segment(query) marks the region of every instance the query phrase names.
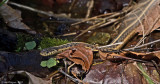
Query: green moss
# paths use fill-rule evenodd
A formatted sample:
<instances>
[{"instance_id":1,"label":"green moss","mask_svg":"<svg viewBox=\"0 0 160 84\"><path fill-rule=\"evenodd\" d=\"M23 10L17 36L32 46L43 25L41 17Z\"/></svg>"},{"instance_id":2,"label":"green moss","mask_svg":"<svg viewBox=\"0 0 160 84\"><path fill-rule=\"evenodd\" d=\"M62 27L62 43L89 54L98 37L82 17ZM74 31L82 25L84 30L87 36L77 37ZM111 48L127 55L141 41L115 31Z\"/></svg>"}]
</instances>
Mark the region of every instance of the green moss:
<instances>
[{"instance_id":1,"label":"green moss","mask_svg":"<svg viewBox=\"0 0 160 84\"><path fill-rule=\"evenodd\" d=\"M44 37L44 39L43 37L40 43L39 47L42 49L55 46L61 45L69 42L68 40L64 40L55 38Z\"/></svg>"},{"instance_id":2,"label":"green moss","mask_svg":"<svg viewBox=\"0 0 160 84\"><path fill-rule=\"evenodd\" d=\"M17 46L15 51L17 52L21 52L19 51L23 50L24 47L26 42L32 41L33 39L33 37L29 35L24 34L20 33L22 34L17 34L18 41Z\"/></svg>"},{"instance_id":3,"label":"green moss","mask_svg":"<svg viewBox=\"0 0 160 84\"><path fill-rule=\"evenodd\" d=\"M40 44L36 44L38 45L38 49L41 49L39 50L50 47L55 46L61 45L70 42L67 40L57 39L57 38L43 37L45 38L41 38ZM32 35L21 34L17 34L18 42L17 47L15 51L18 52L23 51L26 43L29 42L30 42L34 41L34 37L30 36Z\"/></svg>"}]
</instances>

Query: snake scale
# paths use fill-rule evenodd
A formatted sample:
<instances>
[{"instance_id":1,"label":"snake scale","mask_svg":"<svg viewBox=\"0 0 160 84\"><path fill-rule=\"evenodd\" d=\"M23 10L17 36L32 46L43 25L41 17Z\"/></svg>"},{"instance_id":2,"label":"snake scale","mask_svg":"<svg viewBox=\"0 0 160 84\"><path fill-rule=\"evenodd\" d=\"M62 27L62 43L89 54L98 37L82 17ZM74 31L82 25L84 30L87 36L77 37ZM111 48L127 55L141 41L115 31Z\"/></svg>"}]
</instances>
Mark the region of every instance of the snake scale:
<instances>
[{"instance_id":1,"label":"snake scale","mask_svg":"<svg viewBox=\"0 0 160 84\"><path fill-rule=\"evenodd\" d=\"M72 42L70 43L69 43L58 46L51 47L43 49L40 53L42 56L46 56L53 55L68 49L74 46L82 45L86 47L87 48L89 48L93 50L94 51L99 51L97 50L103 51L107 51L107 48L102 47L104 48L99 48L99 46L86 43L82 42Z\"/></svg>"}]
</instances>

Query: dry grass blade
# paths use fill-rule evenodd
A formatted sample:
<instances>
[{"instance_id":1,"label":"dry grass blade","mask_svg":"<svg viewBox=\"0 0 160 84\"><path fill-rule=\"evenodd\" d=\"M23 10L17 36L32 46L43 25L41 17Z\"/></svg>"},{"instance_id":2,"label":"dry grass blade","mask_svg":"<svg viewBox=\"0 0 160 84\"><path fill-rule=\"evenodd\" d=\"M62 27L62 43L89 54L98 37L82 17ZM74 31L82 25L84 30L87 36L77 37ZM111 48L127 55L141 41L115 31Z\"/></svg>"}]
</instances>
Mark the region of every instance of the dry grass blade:
<instances>
[{"instance_id":1,"label":"dry grass blade","mask_svg":"<svg viewBox=\"0 0 160 84\"><path fill-rule=\"evenodd\" d=\"M160 39L157 40L144 44L141 45L136 47L125 49L123 50L134 50L134 49L143 47L154 43L160 42Z\"/></svg>"},{"instance_id":2,"label":"dry grass blade","mask_svg":"<svg viewBox=\"0 0 160 84\"><path fill-rule=\"evenodd\" d=\"M119 34L116 38L111 44L113 44L118 42L122 42L125 43L120 45L124 45L128 40L123 40L126 38L131 39L129 38L133 37L134 34L130 35L127 35L134 31L135 34L137 31L135 31L136 27L141 23L139 22L143 20L145 16L154 5L158 3L157 2L160 0L141 0L136 6L135 4L134 10L133 10L125 16L125 19L119 29L120 33ZM119 48L119 49L123 47L122 46L120 47Z\"/></svg>"},{"instance_id":3,"label":"dry grass blade","mask_svg":"<svg viewBox=\"0 0 160 84\"><path fill-rule=\"evenodd\" d=\"M75 39L81 36L87 32L88 31L94 29L94 28L99 26L105 23L104 19L103 21L96 24L92 26L91 26L87 29L83 31L82 30L82 34L81 32L77 37L76 35Z\"/></svg>"},{"instance_id":4,"label":"dry grass blade","mask_svg":"<svg viewBox=\"0 0 160 84\"><path fill-rule=\"evenodd\" d=\"M110 12L109 14L105 14L97 16L87 19L83 20L83 21L72 24L72 26L75 25L79 24L83 22L90 21L92 20L99 21L98 23L93 25L86 29L87 30L82 31L82 33L80 33L77 37L76 35L75 39L81 36L87 32L87 31L96 29L102 27L103 27L116 22L122 19L123 19L123 17L119 19L111 19L118 16L119 16L128 12L133 8L128 8L128 9L122 12L120 12L110 15ZM106 16L105 18L100 18L103 17ZM111 16L108 16L109 15Z\"/></svg>"}]
</instances>

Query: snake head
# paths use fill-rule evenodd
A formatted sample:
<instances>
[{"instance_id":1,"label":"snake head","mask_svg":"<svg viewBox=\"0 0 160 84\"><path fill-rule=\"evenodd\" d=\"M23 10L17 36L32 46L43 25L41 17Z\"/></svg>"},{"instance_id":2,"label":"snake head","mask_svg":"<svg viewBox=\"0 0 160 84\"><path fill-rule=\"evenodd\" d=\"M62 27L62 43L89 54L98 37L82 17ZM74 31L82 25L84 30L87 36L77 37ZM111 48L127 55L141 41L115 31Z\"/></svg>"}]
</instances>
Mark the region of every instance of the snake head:
<instances>
[{"instance_id":1,"label":"snake head","mask_svg":"<svg viewBox=\"0 0 160 84\"><path fill-rule=\"evenodd\" d=\"M42 50L40 53L40 55L45 56L53 55L57 53L58 52L56 48L54 48L50 47L52 48L47 48Z\"/></svg>"}]
</instances>

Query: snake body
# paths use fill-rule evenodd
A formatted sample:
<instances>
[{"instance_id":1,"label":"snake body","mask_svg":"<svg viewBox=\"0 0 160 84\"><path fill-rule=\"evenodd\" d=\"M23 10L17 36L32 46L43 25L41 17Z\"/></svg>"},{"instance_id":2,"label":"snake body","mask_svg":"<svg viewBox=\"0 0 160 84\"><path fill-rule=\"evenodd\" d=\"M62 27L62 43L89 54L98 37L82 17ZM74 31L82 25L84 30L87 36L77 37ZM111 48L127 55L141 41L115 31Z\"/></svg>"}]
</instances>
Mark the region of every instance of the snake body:
<instances>
[{"instance_id":1,"label":"snake body","mask_svg":"<svg viewBox=\"0 0 160 84\"><path fill-rule=\"evenodd\" d=\"M47 48L43 49L40 53L42 56L46 56L53 55L68 49L74 46L82 45L93 50L98 50L98 47L95 45L90 44L82 42L73 42L69 43L57 46Z\"/></svg>"}]
</instances>

